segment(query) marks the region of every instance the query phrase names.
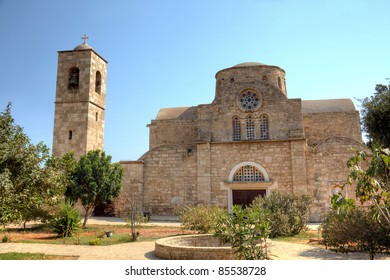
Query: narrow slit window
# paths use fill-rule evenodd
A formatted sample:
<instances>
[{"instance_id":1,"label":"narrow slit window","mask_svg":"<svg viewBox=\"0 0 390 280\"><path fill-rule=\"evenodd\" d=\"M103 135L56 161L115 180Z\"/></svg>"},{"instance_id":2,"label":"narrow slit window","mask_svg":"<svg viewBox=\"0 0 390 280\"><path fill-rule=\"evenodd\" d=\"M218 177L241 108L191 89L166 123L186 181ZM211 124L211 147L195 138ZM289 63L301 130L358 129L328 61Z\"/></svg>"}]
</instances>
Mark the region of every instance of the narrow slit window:
<instances>
[{"instance_id":1,"label":"narrow slit window","mask_svg":"<svg viewBox=\"0 0 390 280\"><path fill-rule=\"evenodd\" d=\"M100 94L101 92L101 74L98 70L96 73L95 82L95 92L96 92Z\"/></svg>"},{"instance_id":2,"label":"narrow slit window","mask_svg":"<svg viewBox=\"0 0 390 280\"><path fill-rule=\"evenodd\" d=\"M98 112L96 112L95 116L95 120L98 121Z\"/></svg>"},{"instance_id":3,"label":"narrow slit window","mask_svg":"<svg viewBox=\"0 0 390 280\"><path fill-rule=\"evenodd\" d=\"M73 136L73 131L71 130L69 130L68 135L68 139L71 140L72 140Z\"/></svg>"}]
</instances>

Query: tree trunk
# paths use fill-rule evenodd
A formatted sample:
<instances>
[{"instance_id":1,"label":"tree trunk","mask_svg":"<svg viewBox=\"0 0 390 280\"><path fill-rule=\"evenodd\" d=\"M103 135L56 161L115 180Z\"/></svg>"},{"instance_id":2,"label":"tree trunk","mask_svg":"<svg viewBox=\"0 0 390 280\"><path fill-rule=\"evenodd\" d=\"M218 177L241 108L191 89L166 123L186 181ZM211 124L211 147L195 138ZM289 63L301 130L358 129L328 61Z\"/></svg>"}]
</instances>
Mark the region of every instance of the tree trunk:
<instances>
[{"instance_id":1,"label":"tree trunk","mask_svg":"<svg viewBox=\"0 0 390 280\"><path fill-rule=\"evenodd\" d=\"M87 208L85 208L86 213L85 214L83 225L83 226L81 227L86 228L87 220L89 216L89 213L91 208L89 207Z\"/></svg>"},{"instance_id":2,"label":"tree trunk","mask_svg":"<svg viewBox=\"0 0 390 280\"><path fill-rule=\"evenodd\" d=\"M374 256L375 252L374 251L369 251L370 259L370 260L374 260Z\"/></svg>"}]
</instances>

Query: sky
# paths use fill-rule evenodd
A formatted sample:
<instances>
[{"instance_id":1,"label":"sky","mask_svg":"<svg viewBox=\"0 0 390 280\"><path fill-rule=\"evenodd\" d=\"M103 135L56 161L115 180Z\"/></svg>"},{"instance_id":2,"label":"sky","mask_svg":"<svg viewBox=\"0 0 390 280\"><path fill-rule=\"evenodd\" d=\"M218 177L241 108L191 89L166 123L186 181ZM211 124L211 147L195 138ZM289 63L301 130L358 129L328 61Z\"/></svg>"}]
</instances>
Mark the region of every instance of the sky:
<instances>
[{"instance_id":1,"label":"sky","mask_svg":"<svg viewBox=\"0 0 390 280\"><path fill-rule=\"evenodd\" d=\"M0 0L0 111L4 111L8 103L12 101L12 114L16 123L21 126L34 144L42 141L52 148L58 51L72 49L84 41L80 38L86 33L90 38L87 42L93 49L108 61L105 130L105 151L112 156L114 162L125 160L136 160L149 150L149 132L147 125L154 119L161 108L192 106L212 103L215 92L215 75L218 71L243 62L259 62L285 69L288 98L319 99L352 98L358 110L358 100L372 95L376 84L387 84L390 76L390 0L290 0L142 0L114 1L92 0Z\"/></svg>"}]
</instances>

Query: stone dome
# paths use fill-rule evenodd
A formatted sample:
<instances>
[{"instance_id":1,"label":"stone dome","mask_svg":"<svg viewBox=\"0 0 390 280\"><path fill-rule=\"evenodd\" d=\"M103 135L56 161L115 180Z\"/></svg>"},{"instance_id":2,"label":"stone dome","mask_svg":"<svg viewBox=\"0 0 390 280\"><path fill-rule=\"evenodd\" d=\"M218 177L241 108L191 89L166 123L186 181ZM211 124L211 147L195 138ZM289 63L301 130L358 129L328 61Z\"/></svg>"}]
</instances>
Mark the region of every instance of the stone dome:
<instances>
[{"instance_id":1,"label":"stone dome","mask_svg":"<svg viewBox=\"0 0 390 280\"><path fill-rule=\"evenodd\" d=\"M92 49L92 47L85 43L81 44L75 47L74 50L85 50Z\"/></svg>"},{"instance_id":2,"label":"stone dome","mask_svg":"<svg viewBox=\"0 0 390 280\"><path fill-rule=\"evenodd\" d=\"M256 62L243 62L245 63L240 63L236 65L232 66L235 67L244 67L259 66L266 66L265 64Z\"/></svg>"}]
</instances>

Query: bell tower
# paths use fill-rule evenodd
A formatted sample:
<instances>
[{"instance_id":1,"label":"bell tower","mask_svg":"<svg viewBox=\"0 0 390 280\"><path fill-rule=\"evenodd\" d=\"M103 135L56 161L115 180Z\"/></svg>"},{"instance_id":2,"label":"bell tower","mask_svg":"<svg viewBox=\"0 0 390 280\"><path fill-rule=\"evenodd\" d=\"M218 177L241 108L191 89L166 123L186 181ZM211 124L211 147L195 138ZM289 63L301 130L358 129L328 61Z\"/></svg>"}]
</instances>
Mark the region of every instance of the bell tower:
<instances>
[{"instance_id":1,"label":"bell tower","mask_svg":"<svg viewBox=\"0 0 390 280\"><path fill-rule=\"evenodd\" d=\"M85 41L72 50L62 51L58 51L58 63L56 89L55 106L53 141L53 156L61 156L68 152L73 152L77 158L87 153L88 151L98 149L104 150L104 130L106 87L106 77L107 61L91 48L86 42L89 37L85 36L81 38Z\"/></svg>"}]
</instances>

